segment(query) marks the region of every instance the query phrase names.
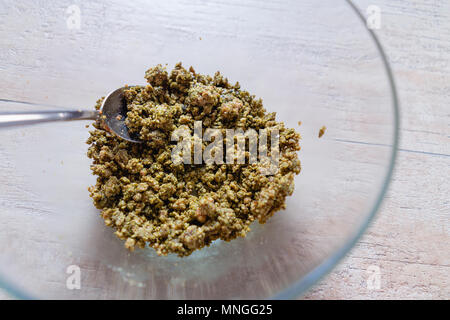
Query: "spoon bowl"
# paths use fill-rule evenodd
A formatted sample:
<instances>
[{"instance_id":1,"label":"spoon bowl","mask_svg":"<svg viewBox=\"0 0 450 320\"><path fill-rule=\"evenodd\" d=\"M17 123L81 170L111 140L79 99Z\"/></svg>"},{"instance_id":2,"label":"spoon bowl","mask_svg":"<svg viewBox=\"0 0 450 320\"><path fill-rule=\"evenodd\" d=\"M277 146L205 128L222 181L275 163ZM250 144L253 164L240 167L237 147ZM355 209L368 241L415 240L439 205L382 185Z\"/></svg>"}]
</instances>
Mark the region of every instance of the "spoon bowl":
<instances>
[{"instance_id":1,"label":"spoon bowl","mask_svg":"<svg viewBox=\"0 0 450 320\"><path fill-rule=\"evenodd\" d=\"M31 112L14 112L0 113L0 128L41 123L47 122L60 121L85 120L97 120L100 116L107 128L112 132L124 140L135 143L142 143L135 135L130 134L125 122L127 114L127 107L124 95L124 90L126 86L113 91L107 95L102 104L100 111L74 110L37 111Z\"/></svg>"},{"instance_id":2,"label":"spoon bowl","mask_svg":"<svg viewBox=\"0 0 450 320\"><path fill-rule=\"evenodd\" d=\"M127 114L127 106L124 95L124 91L125 87L122 87L111 92L104 100L101 107L101 115L103 118L105 123L110 130L123 139L135 143L141 143L141 141L134 135L130 133L126 125L125 121Z\"/></svg>"}]
</instances>

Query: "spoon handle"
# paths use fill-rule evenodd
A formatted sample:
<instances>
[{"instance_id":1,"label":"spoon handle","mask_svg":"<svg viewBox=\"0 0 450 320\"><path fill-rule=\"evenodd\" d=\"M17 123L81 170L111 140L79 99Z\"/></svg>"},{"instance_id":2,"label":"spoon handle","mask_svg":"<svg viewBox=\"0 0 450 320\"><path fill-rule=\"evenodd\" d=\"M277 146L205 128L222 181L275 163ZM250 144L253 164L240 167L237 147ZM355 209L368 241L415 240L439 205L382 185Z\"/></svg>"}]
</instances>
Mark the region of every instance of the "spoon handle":
<instances>
[{"instance_id":1,"label":"spoon handle","mask_svg":"<svg viewBox=\"0 0 450 320\"><path fill-rule=\"evenodd\" d=\"M95 120L99 115L99 111L89 111L75 110L71 111L63 110L58 111L49 111L31 112L9 113L0 113L0 128L5 127L22 125L56 121L84 120Z\"/></svg>"}]
</instances>

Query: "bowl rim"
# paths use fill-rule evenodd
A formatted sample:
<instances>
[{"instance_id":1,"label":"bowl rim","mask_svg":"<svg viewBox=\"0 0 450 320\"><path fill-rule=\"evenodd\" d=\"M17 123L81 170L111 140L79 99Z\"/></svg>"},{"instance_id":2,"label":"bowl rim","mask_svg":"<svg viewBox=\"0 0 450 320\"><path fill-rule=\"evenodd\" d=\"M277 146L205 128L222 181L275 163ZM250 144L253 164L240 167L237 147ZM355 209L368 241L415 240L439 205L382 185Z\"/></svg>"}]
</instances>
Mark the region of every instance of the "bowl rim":
<instances>
[{"instance_id":1,"label":"bowl rim","mask_svg":"<svg viewBox=\"0 0 450 320\"><path fill-rule=\"evenodd\" d=\"M338 250L295 283L289 286L270 298L271 299L279 299L284 300L297 298L303 294L332 270L351 250L357 243L373 221L378 212L386 194L392 179L397 157L400 135L400 113L399 102L395 79L389 62L382 45L374 31L367 26L366 19L364 15L353 2L352 0L345 0L361 21L372 39L381 57L391 90L391 99L393 108L394 124L393 141L388 169L385 175L382 186L371 209L369 210L369 214L363 222L357 232L346 241Z\"/></svg>"},{"instance_id":2,"label":"bowl rim","mask_svg":"<svg viewBox=\"0 0 450 320\"><path fill-rule=\"evenodd\" d=\"M345 0L361 21L372 39L381 57L391 90L391 99L393 108L394 122L393 144L392 145L389 166L384 178L382 186L371 209L367 218L363 222L357 232L344 243L336 252L326 259L303 277L278 293L268 299L281 299L283 300L296 298L300 296L325 276L349 253L369 227L377 214L389 187L396 163L400 136L399 130L400 124L400 115L399 102L394 75L384 50L375 32L367 26L365 17L352 0ZM0 288L4 289L7 293L18 299L35 299L35 297L31 296L18 286L5 278L0 273Z\"/></svg>"}]
</instances>

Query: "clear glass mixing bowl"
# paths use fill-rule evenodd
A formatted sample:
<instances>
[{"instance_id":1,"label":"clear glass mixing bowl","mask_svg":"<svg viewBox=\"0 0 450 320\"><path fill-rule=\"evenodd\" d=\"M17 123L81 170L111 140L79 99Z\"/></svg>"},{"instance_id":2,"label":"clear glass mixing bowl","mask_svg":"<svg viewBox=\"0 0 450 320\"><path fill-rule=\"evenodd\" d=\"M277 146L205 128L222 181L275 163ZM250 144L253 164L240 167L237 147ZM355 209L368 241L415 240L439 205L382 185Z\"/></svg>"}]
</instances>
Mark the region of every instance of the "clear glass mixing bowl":
<instances>
[{"instance_id":1,"label":"clear glass mixing bowl","mask_svg":"<svg viewBox=\"0 0 450 320\"><path fill-rule=\"evenodd\" d=\"M217 70L264 100L265 107L302 134L301 149L302 172L296 179L295 193L287 201L287 209L278 213L265 225L254 224L248 237L229 242L216 241L212 245L185 258L157 256L151 248L130 253L104 224L88 195L87 187L96 181L90 172L90 160L86 157L88 130L83 122L55 123L1 130L0 153L0 283L11 293L22 298L195 298L290 298L298 296L328 272L350 250L376 213L388 185L393 168L398 135L398 112L393 80L382 49L361 15L346 1L325 0L279 1L140 1L87 1L74 6L71 1L26 2L6 0L0 6L2 25L0 29L0 84L2 88L0 111L29 110L64 108L92 108L98 98L125 84L141 84L146 69L159 63L168 63L170 67L180 61L202 73L212 74ZM81 289L69 290L66 283L73 265L80 267ZM323 124L328 128L324 137L318 140L318 131Z\"/></svg>"}]
</instances>

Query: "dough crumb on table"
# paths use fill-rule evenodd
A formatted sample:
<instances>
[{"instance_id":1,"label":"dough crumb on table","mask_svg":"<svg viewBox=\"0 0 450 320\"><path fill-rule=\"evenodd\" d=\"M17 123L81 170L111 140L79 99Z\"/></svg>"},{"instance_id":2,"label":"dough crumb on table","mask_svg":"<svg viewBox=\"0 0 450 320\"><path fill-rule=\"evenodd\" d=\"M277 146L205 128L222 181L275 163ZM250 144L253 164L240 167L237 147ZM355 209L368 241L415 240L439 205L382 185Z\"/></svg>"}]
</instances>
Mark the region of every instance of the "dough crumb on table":
<instances>
[{"instance_id":1,"label":"dough crumb on table","mask_svg":"<svg viewBox=\"0 0 450 320\"><path fill-rule=\"evenodd\" d=\"M325 126L322 126L319 131L318 137L320 138L325 134L326 128Z\"/></svg>"}]
</instances>

